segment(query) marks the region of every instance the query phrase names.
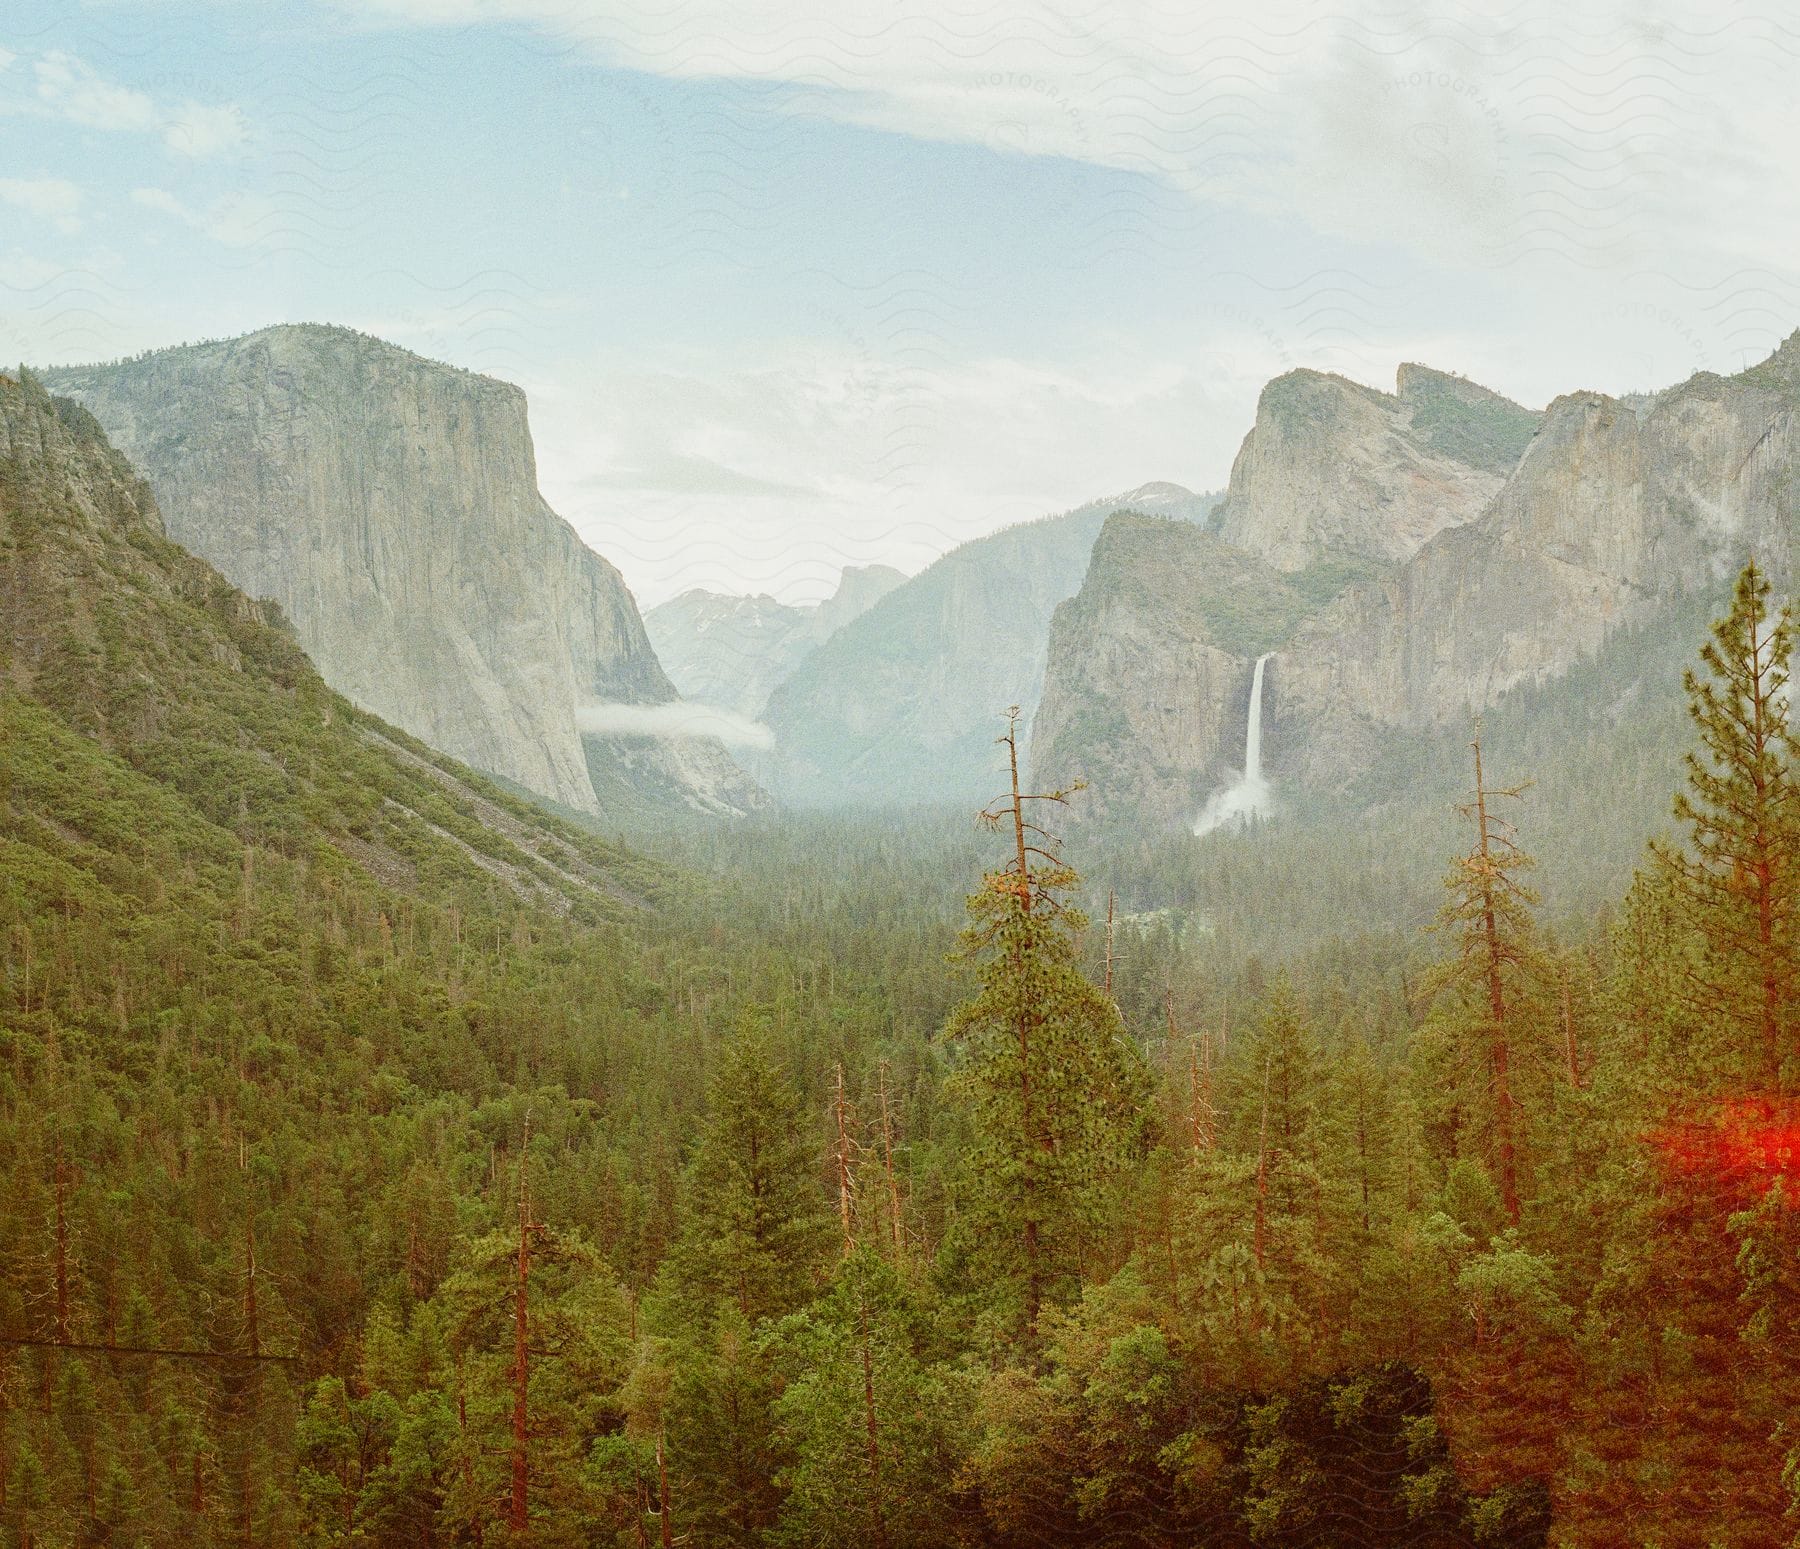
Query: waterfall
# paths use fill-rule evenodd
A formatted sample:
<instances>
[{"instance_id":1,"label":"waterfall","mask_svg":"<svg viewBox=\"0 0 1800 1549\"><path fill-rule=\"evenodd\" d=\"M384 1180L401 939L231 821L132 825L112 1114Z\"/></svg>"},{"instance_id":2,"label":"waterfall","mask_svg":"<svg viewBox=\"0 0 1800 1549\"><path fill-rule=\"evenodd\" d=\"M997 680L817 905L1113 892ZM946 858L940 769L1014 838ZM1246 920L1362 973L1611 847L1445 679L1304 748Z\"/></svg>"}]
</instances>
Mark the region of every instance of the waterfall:
<instances>
[{"instance_id":1,"label":"waterfall","mask_svg":"<svg viewBox=\"0 0 1800 1549\"><path fill-rule=\"evenodd\" d=\"M1253 671L1247 723L1246 752L1243 780L1245 784L1262 784L1261 751L1263 692L1265 667L1271 653L1265 653L1256 660Z\"/></svg>"},{"instance_id":2,"label":"waterfall","mask_svg":"<svg viewBox=\"0 0 1800 1549\"><path fill-rule=\"evenodd\" d=\"M1262 721L1265 666L1273 653L1265 653L1257 658L1253 669L1247 719L1244 769L1238 780L1211 798L1194 826L1194 834L1202 835L1224 826L1240 826L1269 815L1273 805L1272 794L1262 772Z\"/></svg>"}]
</instances>

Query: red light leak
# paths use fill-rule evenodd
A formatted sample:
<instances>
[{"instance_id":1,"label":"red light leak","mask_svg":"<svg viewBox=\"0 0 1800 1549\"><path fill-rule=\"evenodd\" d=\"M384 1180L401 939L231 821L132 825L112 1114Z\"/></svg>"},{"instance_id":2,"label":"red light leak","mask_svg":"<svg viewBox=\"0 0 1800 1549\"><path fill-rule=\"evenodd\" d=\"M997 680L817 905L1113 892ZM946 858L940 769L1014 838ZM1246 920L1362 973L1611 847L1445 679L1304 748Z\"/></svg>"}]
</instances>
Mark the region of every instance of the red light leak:
<instances>
[{"instance_id":1,"label":"red light leak","mask_svg":"<svg viewBox=\"0 0 1800 1549\"><path fill-rule=\"evenodd\" d=\"M1647 1137L1677 1174L1735 1184L1758 1197L1766 1195L1778 1179L1789 1182L1784 1193L1790 1205L1800 1206L1800 1103L1794 1100L1738 1099L1717 1105L1709 1115L1652 1133Z\"/></svg>"}]
</instances>

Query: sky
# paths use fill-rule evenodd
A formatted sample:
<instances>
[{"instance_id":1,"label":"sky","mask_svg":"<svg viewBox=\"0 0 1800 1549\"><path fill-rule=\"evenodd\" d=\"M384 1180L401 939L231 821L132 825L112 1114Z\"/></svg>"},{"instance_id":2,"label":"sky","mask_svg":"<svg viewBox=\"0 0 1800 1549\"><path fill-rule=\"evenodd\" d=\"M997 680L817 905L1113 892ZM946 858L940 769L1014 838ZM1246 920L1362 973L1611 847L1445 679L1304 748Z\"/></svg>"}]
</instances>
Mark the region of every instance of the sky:
<instances>
[{"instance_id":1,"label":"sky","mask_svg":"<svg viewBox=\"0 0 1800 1549\"><path fill-rule=\"evenodd\" d=\"M1799 17L1771 0L1629 5L1268 3L792 0L8 0L0 10L0 360L65 365L295 321L339 322L526 388L545 496L651 605L693 585L805 601L829 594L843 565L884 562L912 572L964 539L1158 479L1221 489L1266 380L1299 367L1386 387L1408 359L1460 372L1536 407L1570 390L1639 391L1756 362L1800 324Z\"/></svg>"}]
</instances>

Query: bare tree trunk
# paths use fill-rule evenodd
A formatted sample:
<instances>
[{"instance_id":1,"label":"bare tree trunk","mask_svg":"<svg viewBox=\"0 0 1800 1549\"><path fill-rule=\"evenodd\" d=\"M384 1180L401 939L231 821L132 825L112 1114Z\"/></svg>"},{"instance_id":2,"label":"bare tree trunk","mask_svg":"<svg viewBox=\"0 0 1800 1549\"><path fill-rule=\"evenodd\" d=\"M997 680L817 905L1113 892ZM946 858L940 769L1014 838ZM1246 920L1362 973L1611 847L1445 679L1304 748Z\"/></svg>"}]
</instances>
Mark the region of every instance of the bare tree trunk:
<instances>
[{"instance_id":1,"label":"bare tree trunk","mask_svg":"<svg viewBox=\"0 0 1800 1549\"><path fill-rule=\"evenodd\" d=\"M1568 972L1565 968L1561 986L1561 1003L1568 1073L1574 1090L1580 1090L1583 1086L1579 1053L1573 1020L1571 994Z\"/></svg>"},{"instance_id":2,"label":"bare tree trunk","mask_svg":"<svg viewBox=\"0 0 1800 1549\"><path fill-rule=\"evenodd\" d=\"M851 1166L845 1107L843 1068L840 1061L835 1068L836 1161L838 1177L840 1212L843 1241L843 1254L847 1258L854 1252L855 1244L853 1217Z\"/></svg>"},{"instance_id":3,"label":"bare tree trunk","mask_svg":"<svg viewBox=\"0 0 1800 1549\"><path fill-rule=\"evenodd\" d=\"M53 1269L55 1304L54 1333L57 1344L64 1346L72 1343L72 1307L69 1277L69 1242L66 1207L67 1173L60 1134L55 1143L53 1176L54 1198L54 1252ZM42 1394L44 1414L53 1413L53 1393L58 1351L45 1351Z\"/></svg>"},{"instance_id":4,"label":"bare tree trunk","mask_svg":"<svg viewBox=\"0 0 1800 1549\"><path fill-rule=\"evenodd\" d=\"M1782 996L1775 937L1775 873L1770 857L1777 840L1763 825L1770 799L1762 756L1775 735L1769 721L1761 653L1765 641L1759 637L1753 620L1750 631L1752 732L1756 763L1751 777L1756 795L1757 826L1753 837L1756 856L1752 871L1756 888L1758 945L1762 969L1760 1019L1766 1082L1771 1096L1779 1094L1781 1065L1779 1034Z\"/></svg>"},{"instance_id":5,"label":"bare tree trunk","mask_svg":"<svg viewBox=\"0 0 1800 1549\"><path fill-rule=\"evenodd\" d=\"M901 1201L894 1170L892 1130L886 1086L887 1066L885 1060L878 1068L878 1088L881 1116L884 1162L889 1201L891 1233L896 1267L902 1266L905 1258L904 1228Z\"/></svg>"},{"instance_id":6,"label":"bare tree trunk","mask_svg":"<svg viewBox=\"0 0 1800 1549\"><path fill-rule=\"evenodd\" d=\"M1104 993L1109 1002L1113 997L1113 974L1115 958L1114 944L1115 936L1116 890L1109 890L1105 946Z\"/></svg>"},{"instance_id":7,"label":"bare tree trunk","mask_svg":"<svg viewBox=\"0 0 1800 1549\"><path fill-rule=\"evenodd\" d=\"M659 1429L656 1445L659 1497L659 1522L660 1542L664 1549L670 1549L674 1542L673 1535L670 1490L666 1462L663 1432Z\"/></svg>"},{"instance_id":8,"label":"bare tree trunk","mask_svg":"<svg viewBox=\"0 0 1800 1549\"><path fill-rule=\"evenodd\" d=\"M1478 735L1472 744L1474 749L1480 861L1481 925L1485 947L1486 973L1491 1024L1489 1056L1495 1107L1495 1141L1502 1201L1510 1222L1516 1226L1520 1218L1515 1139L1515 1102L1511 1088L1509 1031L1502 975L1503 952L1499 934L1491 851L1487 793L1484 783L1480 740Z\"/></svg>"},{"instance_id":9,"label":"bare tree trunk","mask_svg":"<svg viewBox=\"0 0 1800 1549\"><path fill-rule=\"evenodd\" d=\"M882 1502L881 1458L874 1390L872 1352L870 1341L866 1300L859 1301L859 1308L867 1454L870 1483L870 1506L875 1549L887 1549L888 1541Z\"/></svg>"},{"instance_id":10,"label":"bare tree trunk","mask_svg":"<svg viewBox=\"0 0 1800 1549\"><path fill-rule=\"evenodd\" d=\"M1253 1253L1258 1270L1264 1269L1266 1260L1266 1205L1268 1186L1268 1110L1269 1090L1272 1062L1266 1061L1260 1128L1253 1230Z\"/></svg>"}]
</instances>

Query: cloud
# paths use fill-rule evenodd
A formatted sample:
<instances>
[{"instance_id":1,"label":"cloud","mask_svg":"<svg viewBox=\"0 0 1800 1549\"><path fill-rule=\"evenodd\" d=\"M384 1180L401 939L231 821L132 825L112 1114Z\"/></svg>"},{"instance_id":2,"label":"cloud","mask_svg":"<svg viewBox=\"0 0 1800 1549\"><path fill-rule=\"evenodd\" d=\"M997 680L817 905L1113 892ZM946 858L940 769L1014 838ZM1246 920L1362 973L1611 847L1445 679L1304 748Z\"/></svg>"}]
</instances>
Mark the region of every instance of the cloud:
<instances>
[{"instance_id":1,"label":"cloud","mask_svg":"<svg viewBox=\"0 0 1800 1549\"><path fill-rule=\"evenodd\" d=\"M83 193L75 184L63 179L43 177L30 179L0 178L0 201L48 220L65 234L73 234L81 228L80 212L83 200Z\"/></svg>"},{"instance_id":2,"label":"cloud","mask_svg":"<svg viewBox=\"0 0 1800 1549\"><path fill-rule=\"evenodd\" d=\"M159 211L191 223L195 218L186 205L169 191L160 188L144 187L132 190L131 200L141 206Z\"/></svg>"},{"instance_id":3,"label":"cloud","mask_svg":"<svg viewBox=\"0 0 1800 1549\"><path fill-rule=\"evenodd\" d=\"M37 99L57 117L80 126L114 132L151 133L159 128L159 117L154 100L147 94L109 82L72 54L55 50L38 58L34 64Z\"/></svg>"},{"instance_id":4,"label":"cloud","mask_svg":"<svg viewBox=\"0 0 1800 1549\"><path fill-rule=\"evenodd\" d=\"M772 112L836 120L921 139L977 144L1001 155L1063 158L1144 174L1195 198L1285 214L1326 236L1399 245L1437 261L1499 263L1531 258L1615 270L1683 255L1767 257L1800 246L1800 190L1788 165L1800 118L1791 83L1795 44L1748 14L1734 22L1706 0L1612 0L1583 10L1550 0L1427 16L1307 0L1080 8L1039 0L986 8L911 8L900 21L830 0L451 0L337 0L350 26L377 18L408 26L522 25L607 65L673 78L742 83Z\"/></svg>"},{"instance_id":5,"label":"cloud","mask_svg":"<svg viewBox=\"0 0 1800 1549\"><path fill-rule=\"evenodd\" d=\"M545 495L595 549L620 566L646 606L695 587L732 593L764 591L792 603L830 595L844 566L885 563L913 573L962 541L1160 477L1202 490L1222 483L1264 380L1286 367L1280 348L1224 317L1214 323L1208 357L1183 360L1179 350L1118 345L1055 362L999 356L956 360L949 343L927 363L908 361L909 331L894 350L872 331L835 346L822 340L775 350L755 370L725 356L703 364L676 347L663 359L619 352L552 384L531 384L531 416ZM680 455L755 479L666 478ZM896 329L912 330L919 313L898 314L878 289L865 302L870 317L894 313Z\"/></svg>"},{"instance_id":6,"label":"cloud","mask_svg":"<svg viewBox=\"0 0 1800 1549\"><path fill-rule=\"evenodd\" d=\"M182 155L197 159L206 159L225 154L244 144L249 139L249 126L240 108L230 104L212 107L189 101L182 103L163 126L164 140L171 149Z\"/></svg>"},{"instance_id":7,"label":"cloud","mask_svg":"<svg viewBox=\"0 0 1800 1549\"><path fill-rule=\"evenodd\" d=\"M32 65L35 96L12 103L13 111L26 111L103 132L158 136L171 152L192 159L210 159L238 149L249 139L248 121L235 105L206 105L190 99L162 103L146 92L112 82L70 52L51 51L37 57Z\"/></svg>"},{"instance_id":8,"label":"cloud","mask_svg":"<svg viewBox=\"0 0 1800 1549\"><path fill-rule=\"evenodd\" d=\"M0 259L0 289L18 292L39 291L70 274L67 266L38 259L26 254L16 252Z\"/></svg>"},{"instance_id":9,"label":"cloud","mask_svg":"<svg viewBox=\"0 0 1800 1549\"><path fill-rule=\"evenodd\" d=\"M642 738L712 737L730 746L765 748L773 746L774 738L769 727L729 709L696 702L680 701L656 705L593 702L577 708L576 718L579 729L590 734Z\"/></svg>"},{"instance_id":10,"label":"cloud","mask_svg":"<svg viewBox=\"0 0 1800 1549\"><path fill-rule=\"evenodd\" d=\"M216 200L203 211L195 209L167 190L155 187L140 187L132 191L131 197L134 203L176 219L218 242L230 247L254 247L267 242L273 234L272 224L278 213L274 202L265 196L253 194L232 194Z\"/></svg>"}]
</instances>

